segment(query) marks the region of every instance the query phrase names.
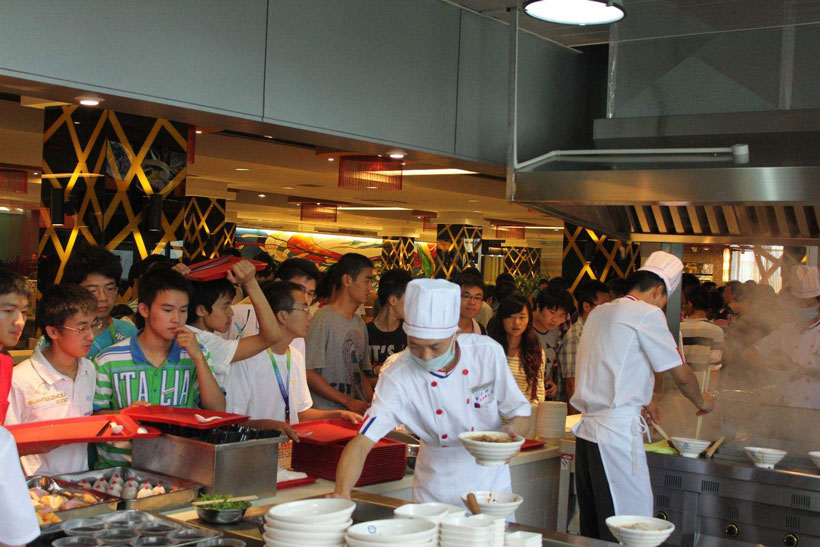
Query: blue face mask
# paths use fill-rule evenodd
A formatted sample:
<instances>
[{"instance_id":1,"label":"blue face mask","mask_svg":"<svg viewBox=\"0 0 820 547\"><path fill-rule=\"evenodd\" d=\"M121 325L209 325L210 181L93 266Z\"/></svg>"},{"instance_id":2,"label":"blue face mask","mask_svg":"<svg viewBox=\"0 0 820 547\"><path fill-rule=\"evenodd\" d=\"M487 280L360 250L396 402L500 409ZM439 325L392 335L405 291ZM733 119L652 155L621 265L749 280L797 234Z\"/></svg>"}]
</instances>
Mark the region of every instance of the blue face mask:
<instances>
[{"instance_id":1,"label":"blue face mask","mask_svg":"<svg viewBox=\"0 0 820 547\"><path fill-rule=\"evenodd\" d=\"M410 353L412 360L419 366L429 372L434 372L442 369L455 357L455 335L447 351L438 356L426 361Z\"/></svg>"},{"instance_id":2,"label":"blue face mask","mask_svg":"<svg viewBox=\"0 0 820 547\"><path fill-rule=\"evenodd\" d=\"M809 307L805 308L801 307L792 309L792 314L795 319L800 322L808 323L815 319L818 315L818 307Z\"/></svg>"}]
</instances>

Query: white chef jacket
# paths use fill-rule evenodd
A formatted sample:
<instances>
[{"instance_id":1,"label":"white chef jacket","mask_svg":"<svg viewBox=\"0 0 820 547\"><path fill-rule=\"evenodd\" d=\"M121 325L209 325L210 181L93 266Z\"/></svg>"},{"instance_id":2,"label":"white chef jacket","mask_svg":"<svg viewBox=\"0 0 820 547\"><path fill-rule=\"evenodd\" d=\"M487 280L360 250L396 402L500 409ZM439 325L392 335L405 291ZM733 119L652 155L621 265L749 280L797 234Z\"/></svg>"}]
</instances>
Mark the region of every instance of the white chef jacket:
<instances>
[{"instance_id":1,"label":"white chef jacket","mask_svg":"<svg viewBox=\"0 0 820 547\"><path fill-rule=\"evenodd\" d=\"M245 360L234 363L231 367L226 386L227 394L227 411L250 416L252 420L265 419L285 421L285 409L284 402L268 352L265 351ZM290 345L291 361L291 371L289 389L290 424L299 423L298 413L310 409L313 405L306 379L304 355ZM284 382L287 375L286 355L273 354Z\"/></svg>"},{"instance_id":2,"label":"white chef jacket","mask_svg":"<svg viewBox=\"0 0 820 547\"><path fill-rule=\"evenodd\" d=\"M190 330L195 333L199 342L207 351L209 355L208 361L213 371L214 376L219 386L224 388L226 384L228 373L239 343L239 339L228 340L214 333L200 329L191 325L186 325Z\"/></svg>"},{"instance_id":3,"label":"white chef jacket","mask_svg":"<svg viewBox=\"0 0 820 547\"><path fill-rule=\"evenodd\" d=\"M480 467L462 446L458 435L466 431L499 430L502 425L501 417L530 416L531 406L519 388L509 369L503 348L490 337L471 334L458 334L457 341L461 356L454 369L447 374L428 372L413 362L409 349L392 355L387 360L377 383L374 400L358 431L376 443L398 425L403 424L420 437L422 443L414 477L414 501L437 501L459 505L461 493L472 490L493 489L493 485L509 489L509 466Z\"/></svg>"},{"instance_id":4,"label":"white chef jacket","mask_svg":"<svg viewBox=\"0 0 820 547\"><path fill-rule=\"evenodd\" d=\"M0 470L2 470L2 479L0 479L0 543L8 545L24 545L32 541L40 535L40 530L33 506L31 503L24 477L20 466L14 437L4 428L0 426Z\"/></svg>"},{"instance_id":5,"label":"white chef jacket","mask_svg":"<svg viewBox=\"0 0 820 547\"><path fill-rule=\"evenodd\" d=\"M801 329L797 322L788 323L783 325L755 344L753 348L765 359L775 350L780 350L791 358L795 363L816 369L820 368L820 321L816 321L805 330ZM790 406L816 409L820 409L820 380L806 376L802 376L792 381L788 382L786 386L782 386L786 405Z\"/></svg>"},{"instance_id":6,"label":"white chef jacket","mask_svg":"<svg viewBox=\"0 0 820 547\"><path fill-rule=\"evenodd\" d=\"M57 371L37 347L29 359L25 360L14 368L9 396L9 408L6 420L6 425L87 416L92 414L96 375L95 366L87 359L80 357L76 379L73 380ZM26 475L43 474L49 475L80 472L88 469L87 452L87 443L75 443L61 446L42 454L23 456L21 460Z\"/></svg>"},{"instance_id":7,"label":"white chef jacket","mask_svg":"<svg viewBox=\"0 0 820 547\"><path fill-rule=\"evenodd\" d=\"M681 365L683 361L674 338L668 329L665 316L660 308L628 296L597 307L591 313L585 323L576 359L576 390L571 400L571 405L583 413L623 407L643 407L651 402L654 383L653 372L661 373ZM581 431L581 437L596 443L595 438L587 438Z\"/></svg>"}]
</instances>

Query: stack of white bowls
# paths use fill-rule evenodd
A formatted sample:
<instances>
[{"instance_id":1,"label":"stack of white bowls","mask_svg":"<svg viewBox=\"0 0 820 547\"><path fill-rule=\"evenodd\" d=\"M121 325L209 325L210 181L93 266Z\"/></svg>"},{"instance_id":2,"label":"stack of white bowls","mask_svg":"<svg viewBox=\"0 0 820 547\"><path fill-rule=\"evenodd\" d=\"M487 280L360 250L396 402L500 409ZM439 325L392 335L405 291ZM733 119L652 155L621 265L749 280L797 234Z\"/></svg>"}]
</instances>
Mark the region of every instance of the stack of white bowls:
<instances>
[{"instance_id":1,"label":"stack of white bowls","mask_svg":"<svg viewBox=\"0 0 820 547\"><path fill-rule=\"evenodd\" d=\"M443 520L449 516L450 512L454 507L447 504L435 502L426 502L428 503L410 504L406 504L399 507L394 510L394 517L398 519L409 519L424 520L438 525Z\"/></svg>"},{"instance_id":2,"label":"stack of white bowls","mask_svg":"<svg viewBox=\"0 0 820 547\"><path fill-rule=\"evenodd\" d=\"M504 547L504 541L505 523L503 519L480 514L467 517L453 517L445 519L440 525L440 547Z\"/></svg>"},{"instance_id":3,"label":"stack of white bowls","mask_svg":"<svg viewBox=\"0 0 820 547\"><path fill-rule=\"evenodd\" d=\"M541 440L552 440L564 438L566 424L567 412L567 405L565 402L551 401L540 401L538 405L537 416L536 431L537 437Z\"/></svg>"},{"instance_id":4,"label":"stack of white bowls","mask_svg":"<svg viewBox=\"0 0 820 547\"><path fill-rule=\"evenodd\" d=\"M485 491L476 491L472 492L475 496L479 507L479 513L489 515L498 518L505 519L513 513L523 501L522 496L507 492ZM467 497L470 492L462 494L462 501L467 505Z\"/></svg>"},{"instance_id":5,"label":"stack of white bowls","mask_svg":"<svg viewBox=\"0 0 820 547\"><path fill-rule=\"evenodd\" d=\"M506 461L518 453L525 439L519 435L514 441L509 441L510 437L507 433L492 431L479 431L477 432L465 432L460 434L459 438L467 451L475 458L477 463L484 466L496 466L505 465ZM501 442L481 441L475 439L483 437L496 437L505 439Z\"/></svg>"},{"instance_id":6,"label":"stack of white bowls","mask_svg":"<svg viewBox=\"0 0 820 547\"><path fill-rule=\"evenodd\" d=\"M326 547L339 547L344 545L346 532L353 522L351 516L355 508L355 502L343 499L310 499L280 504L271 508L265 516L264 534L263 538L267 547L288 547L296 545L306 545Z\"/></svg>"},{"instance_id":7,"label":"stack of white bowls","mask_svg":"<svg viewBox=\"0 0 820 547\"><path fill-rule=\"evenodd\" d=\"M345 537L348 547L395 547L399 546L406 547L434 547L438 545L438 525L429 521L417 519L386 519L359 523L350 527Z\"/></svg>"}]
</instances>

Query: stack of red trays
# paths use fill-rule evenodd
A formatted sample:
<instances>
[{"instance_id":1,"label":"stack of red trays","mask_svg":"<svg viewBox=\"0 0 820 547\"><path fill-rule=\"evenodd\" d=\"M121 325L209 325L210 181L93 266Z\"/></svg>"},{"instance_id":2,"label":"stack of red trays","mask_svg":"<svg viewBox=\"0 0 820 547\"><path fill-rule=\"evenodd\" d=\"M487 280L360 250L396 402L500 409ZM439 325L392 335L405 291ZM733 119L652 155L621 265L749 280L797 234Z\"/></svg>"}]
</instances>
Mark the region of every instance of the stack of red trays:
<instances>
[{"instance_id":1,"label":"stack of red trays","mask_svg":"<svg viewBox=\"0 0 820 547\"><path fill-rule=\"evenodd\" d=\"M293 444L292 465L294 470L308 473L310 475L330 480L336 480L336 468L346 443L356 435L358 426L343 420L317 420L292 426L302 438L300 443ZM366 459L361 476L355 486L362 486L398 480L405 476L407 469L406 454L407 444L389 439L383 439L376 443ZM309 436L303 436L312 431Z\"/></svg>"}]
</instances>

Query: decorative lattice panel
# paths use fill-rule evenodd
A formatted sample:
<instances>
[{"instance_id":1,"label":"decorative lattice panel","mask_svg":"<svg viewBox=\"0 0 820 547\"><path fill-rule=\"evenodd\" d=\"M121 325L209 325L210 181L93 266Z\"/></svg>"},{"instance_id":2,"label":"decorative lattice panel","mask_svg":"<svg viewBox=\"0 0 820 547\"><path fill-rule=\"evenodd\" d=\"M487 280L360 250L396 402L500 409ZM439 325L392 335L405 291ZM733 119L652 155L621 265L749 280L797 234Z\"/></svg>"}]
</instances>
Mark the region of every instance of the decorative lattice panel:
<instances>
[{"instance_id":1,"label":"decorative lattice panel","mask_svg":"<svg viewBox=\"0 0 820 547\"><path fill-rule=\"evenodd\" d=\"M384 237L382 245L382 260L385 270L393 269L397 268L412 271L416 256L415 240L411 237Z\"/></svg>"},{"instance_id":2,"label":"decorative lattice panel","mask_svg":"<svg viewBox=\"0 0 820 547\"><path fill-rule=\"evenodd\" d=\"M198 196L188 196L186 200L184 223L184 257L196 261L217 257L222 249L227 246L232 246L235 235L235 224L225 222L225 200Z\"/></svg>"},{"instance_id":3,"label":"decorative lattice panel","mask_svg":"<svg viewBox=\"0 0 820 547\"><path fill-rule=\"evenodd\" d=\"M541 250L529 247L504 247L504 261L505 271L514 276L519 276L528 277L541 275Z\"/></svg>"},{"instance_id":4,"label":"decorative lattice panel","mask_svg":"<svg viewBox=\"0 0 820 547\"><path fill-rule=\"evenodd\" d=\"M586 228L565 223L562 259L562 276L571 282L571 292L583 281L589 279L605 281L613 277L626 277L640 266L640 244L624 242L619 240L611 239L604 235L600 235Z\"/></svg>"},{"instance_id":5,"label":"decorative lattice panel","mask_svg":"<svg viewBox=\"0 0 820 547\"><path fill-rule=\"evenodd\" d=\"M479 266L481 254L482 228L478 226L466 225L458 225L438 224L434 278L443 276L449 279L468 268Z\"/></svg>"}]
</instances>

